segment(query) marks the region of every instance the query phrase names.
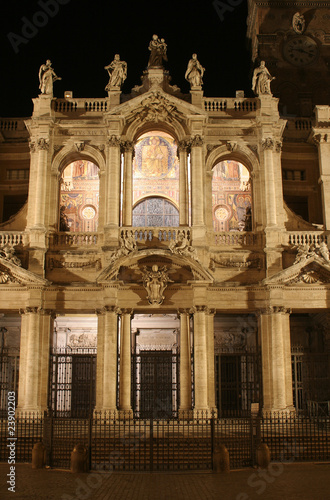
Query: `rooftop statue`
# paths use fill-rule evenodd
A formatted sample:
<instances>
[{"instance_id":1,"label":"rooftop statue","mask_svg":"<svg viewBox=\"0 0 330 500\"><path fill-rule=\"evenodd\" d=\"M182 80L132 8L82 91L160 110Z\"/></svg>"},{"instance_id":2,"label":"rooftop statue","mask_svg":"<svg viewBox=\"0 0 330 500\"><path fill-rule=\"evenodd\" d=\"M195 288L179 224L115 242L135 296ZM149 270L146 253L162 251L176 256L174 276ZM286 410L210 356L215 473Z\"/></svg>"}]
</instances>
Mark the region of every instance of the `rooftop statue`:
<instances>
[{"instance_id":1,"label":"rooftop statue","mask_svg":"<svg viewBox=\"0 0 330 500\"><path fill-rule=\"evenodd\" d=\"M256 68L253 73L252 84L252 89L257 96L264 95L272 95L270 87L270 82L276 78L272 77L269 72L265 65L265 61L261 61L260 66Z\"/></svg>"},{"instance_id":2,"label":"rooftop statue","mask_svg":"<svg viewBox=\"0 0 330 500\"><path fill-rule=\"evenodd\" d=\"M62 78L57 76L54 71L54 70L51 65L52 64L50 60L47 60L45 64L41 65L39 71L39 89L41 90L41 94L48 95L53 95L53 82L57 80L61 80Z\"/></svg>"},{"instance_id":3,"label":"rooftop statue","mask_svg":"<svg viewBox=\"0 0 330 500\"><path fill-rule=\"evenodd\" d=\"M163 60L167 61L167 45L165 42L164 38L158 39L158 35L154 34L148 48L151 53L149 57L148 67L163 67Z\"/></svg>"},{"instance_id":4,"label":"rooftop statue","mask_svg":"<svg viewBox=\"0 0 330 500\"><path fill-rule=\"evenodd\" d=\"M205 70L205 69L200 63L197 58L197 54L192 54L192 57L189 62L187 68L185 75L185 79L190 83L191 89L198 88L202 86L203 82L202 78L204 74Z\"/></svg>"},{"instance_id":5,"label":"rooftop statue","mask_svg":"<svg viewBox=\"0 0 330 500\"><path fill-rule=\"evenodd\" d=\"M108 65L103 68L108 71L110 79L105 89L108 91L113 88L121 88L122 84L123 84L127 77L127 63L120 60L120 55L115 53L114 60Z\"/></svg>"}]
</instances>

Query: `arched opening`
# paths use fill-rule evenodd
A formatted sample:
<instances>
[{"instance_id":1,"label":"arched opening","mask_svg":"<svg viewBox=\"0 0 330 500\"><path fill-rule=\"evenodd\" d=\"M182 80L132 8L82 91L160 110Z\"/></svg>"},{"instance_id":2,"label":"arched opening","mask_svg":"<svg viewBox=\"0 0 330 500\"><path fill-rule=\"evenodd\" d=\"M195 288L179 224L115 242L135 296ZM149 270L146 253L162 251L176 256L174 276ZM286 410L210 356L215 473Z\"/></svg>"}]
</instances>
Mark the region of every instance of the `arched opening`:
<instances>
[{"instance_id":1,"label":"arched opening","mask_svg":"<svg viewBox=\"0 0 330 500\"><path fill-rule=\"evenodd\" d=\"M213 167L212 188L212 203L213 223L214 231L248 231L252 230L252 194L250 176L248 169L242 164L236 161L230 160L226 160L218 163Z\"/></svg>"},{"instance_id":2,"label":"arched opening","mask_svg":"<svg viewBox=\"0 0 330 500\"><path fill-rule=\"evenodd\" d=\"M60 231L81 232L96 232L98 227L99 205L99 169L95 164L87 160L78 160L69 164L62 172L60 186L60 204L59 227Z\"/></svg>"},{"instance_id":3,"label":"arched opening","mask_svg":"<svg viewBox=\"0 0 330 500\"><path fill-rule=\"evenodd\" d=\"M179 212L173 203L162 197L149 197L137 203L133 210L133 227L175 227L179 226Z\"/></svg>"},{"instance_id":4,"label":"arched opening","mask_svg":"<svg viewBox=\"0 0 330 500\"><path fill-rule=\"evenodd\" d=\"M133 206L135 207L133 211L133 226L179 226L179 214L178 210L180 193L179 190L179 160L177 154L177 145L173 137L165 132L153 130L140 136L135 145L135 154L133 164Z\"/></svg>"}]
</instances>

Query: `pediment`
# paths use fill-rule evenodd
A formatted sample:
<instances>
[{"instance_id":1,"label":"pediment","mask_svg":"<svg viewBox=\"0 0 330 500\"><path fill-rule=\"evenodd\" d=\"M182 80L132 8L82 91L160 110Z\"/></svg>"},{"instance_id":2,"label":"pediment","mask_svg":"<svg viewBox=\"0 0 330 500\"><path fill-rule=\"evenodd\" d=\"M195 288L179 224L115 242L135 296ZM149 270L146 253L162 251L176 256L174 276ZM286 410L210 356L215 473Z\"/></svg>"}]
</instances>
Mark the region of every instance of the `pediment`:
<instances>
[{"instance_id":1,"label":"pediment","mask_svg":"<svg viewBox=\"0 0 330 500\"><path fill-rule=\"evenodd\" d=\"M142 124L150 122L155 123L165 122L172 123L176 121L180 123L184 123L193 116L199 115L203 119L207 117L207 113L202 109L163 91L160 87L157 87L149 91L115 107L109 111L109 115L120 115L125 118L126 123L130 123L134 121L138 121Z\"/></svg>"},{"instance_id":2,"label":"pediment","mask_svg":"<svg viewBox=\"0 0 330 500\"><path fill-rule=\"evenodd\" d=\"M203 267L199 262L192 258L177 254L172 254L169 250L161 249L146 249L135 251L118 259L101 272L97 279L97 283L104 283L114 281L119 281L125 284L141 284L142 278L145 268L156 266L166 269L172 284L176 283L181 285L197 283L201 284L204 283L208 284L213 282L213 278L210 272Z\"/></svg>"},{"instance_id":3,"label":"pediment","mask_svg":"<svg viewBox=\"0 0 330 500\"><path fill-rule=\"evenodd\" d=\"M21 267L20 266L1 257L0 258L0 285L15 285L25 286L29 285L44 286L50 285L49 281Z\"/></svg>"},{"instance_id":4,"label":"pediment","mask_svg":"<svg viewBox=\"0 0 330 500\"><path fill-rule=\"evenodd\" d=\"M288 286L299 284L313 285L314 284L330 284L330 262L325 261L323 258L316 255L314 255L307 259L303 259L282 271L270 277L263 280L261 283L265 285L270 284L282 284Z\"/></svg>"}]
</instances>

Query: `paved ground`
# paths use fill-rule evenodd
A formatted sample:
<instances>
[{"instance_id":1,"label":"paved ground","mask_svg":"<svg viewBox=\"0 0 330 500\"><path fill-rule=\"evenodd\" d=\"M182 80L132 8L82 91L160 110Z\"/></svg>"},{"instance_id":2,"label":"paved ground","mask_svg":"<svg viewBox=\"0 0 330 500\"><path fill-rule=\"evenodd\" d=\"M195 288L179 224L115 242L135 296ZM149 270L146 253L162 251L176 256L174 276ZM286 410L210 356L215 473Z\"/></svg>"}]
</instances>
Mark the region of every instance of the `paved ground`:
<instances>
[{"instance_id":1,"label":"paved ground","mask_svg":"<svg viewBox=\"0 0 330 500\"><path fill-rule=\"evenodd\" d=\"M231 472L227 474L199 473L95 473L78 474L56 469L33 470L30 464L16 464L15 475L15 493L8 491L9 465L5 463L0 463L0 500L12 499L49 500L147 500L246 500L254 499L265 500L330 500L330 463L286 464L272 463L267 471L261 471L254 469L245 469Z\"/></svg>"}]
</instances>

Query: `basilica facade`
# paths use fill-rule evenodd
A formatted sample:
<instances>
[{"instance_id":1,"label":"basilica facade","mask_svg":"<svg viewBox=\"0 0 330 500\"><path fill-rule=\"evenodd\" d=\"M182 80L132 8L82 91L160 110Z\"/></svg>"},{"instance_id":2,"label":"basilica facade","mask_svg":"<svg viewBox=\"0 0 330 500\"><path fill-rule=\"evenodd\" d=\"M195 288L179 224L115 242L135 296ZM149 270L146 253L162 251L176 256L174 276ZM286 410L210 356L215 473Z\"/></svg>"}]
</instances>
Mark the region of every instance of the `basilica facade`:
<instances>
[{"instance_id":1,"label":"basilica facade","mask_svg":"<svg viewBox=\"0 0 330 500\"><path fill-rule=\"evenodd\" d=\"M185 74L191 92L185 94L173 84L163 62L167 56L165 41L154 35L150 43L149 62L141 81L128 95L121 92L128 65L117 55L108 67L109 77L105 98L76 98L68 91L63 98L54 98L57 77L49 60L40 69L40 95L33 100L33 115L27 119L1 119L0 159L1 163L0 287L2 379L1 410L6 408L7 391L17 391L17 411L81 417L103 410L139 418L180 416L203 411L225 416L249 414L252 407L265 411L308 411L330 400L329 368L330 352L330 327L328 310L330 302L330 105L321 94L296 91L295 112L288 112L297 68L323 62L321 53L306 62L295 60L295 50L308 42L318 51L327 50L330 34L320 34L320 18L330 11L328 5L312 19L303 1L298 13L279 2L250 1L248 29L255 65L252 83L255 97L245 97L241 90L233 97L204 97L203 67L194 53ZM286 61L275 61L268 44L281 42L282 32L291 45L283 51ZM292 64L293 72L285 71L285 64Z\"/></svg>"}]
</instances>

